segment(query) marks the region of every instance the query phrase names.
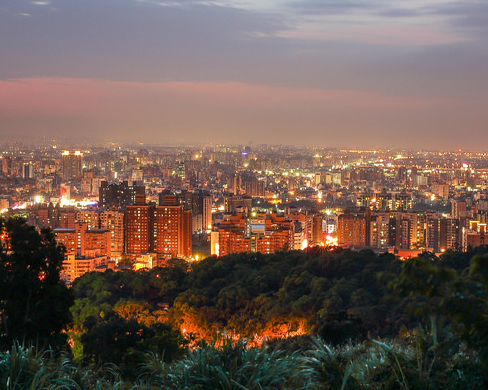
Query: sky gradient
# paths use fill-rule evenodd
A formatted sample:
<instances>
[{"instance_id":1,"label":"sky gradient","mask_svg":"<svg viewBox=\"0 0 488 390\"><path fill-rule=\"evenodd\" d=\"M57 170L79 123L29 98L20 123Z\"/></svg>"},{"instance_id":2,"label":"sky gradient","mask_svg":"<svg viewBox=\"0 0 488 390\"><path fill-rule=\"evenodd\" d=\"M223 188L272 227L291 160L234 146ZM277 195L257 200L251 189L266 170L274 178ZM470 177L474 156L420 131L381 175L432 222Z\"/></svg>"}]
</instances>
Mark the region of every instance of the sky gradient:
<instances>
[{"instance_id":1,"label":"sky gradient","mask_svg":"<svg viewBox=\"0 0 488 390\"><path fill-rule=\"evenodd\" d=\"M488 132L488 1L408 0L272 0L250 1L64 0L4 0L0 6L0 140L47 135L107 141L157 143L202 142L244 144L251 142L336 147L458 149L484 150Z\"/></svg>"}]
</instances>

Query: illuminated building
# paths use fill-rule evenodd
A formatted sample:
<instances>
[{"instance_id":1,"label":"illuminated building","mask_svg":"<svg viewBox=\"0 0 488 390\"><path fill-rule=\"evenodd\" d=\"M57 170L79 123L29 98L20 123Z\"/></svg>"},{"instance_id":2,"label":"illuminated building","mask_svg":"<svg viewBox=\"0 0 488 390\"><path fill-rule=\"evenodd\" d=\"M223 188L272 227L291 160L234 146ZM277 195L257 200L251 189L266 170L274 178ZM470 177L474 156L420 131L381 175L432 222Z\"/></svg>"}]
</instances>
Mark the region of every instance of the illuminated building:
<instances>
[{"instance_id":1,"label":"illuminated building","mask_svg":"<svg viewBox=\"0 0 488 390\"><path fill-rule=\"evenodd\" d=\"M237 213L233 215L226 215L224 219L212 234L212 248L218 248L218 255L221 256L233 253L249 252L272 253L283 250L289 250L294 248L294 239L295 225L290 219L273 214L258 214L254 215L249 219L245 213Z\"/></svg>"},{"instance_id":2,"label":"illuminated building","mask_svg":"<svg viewBox=\"0 0 488 390\"><path fill-rule=\"evenodd\" d=\"M32 162L28 162L30 163L24 163L23 166L22 175L24 179L33 179L34 177L34 168Z\"/></svg>"},{"instance_id":3,"label":"illuminated building","mask_svg":"<svg viewBox=\"0 0 488 390\"><path fill-rule=\"evenodd\" d=\"M185 180L186 176L185 165L183 164L178 164L174 170L172 171L172 175L176 176L183 180Z\"/></svg>"},{"instance_id":4,"label":"illuminated building","mask_svg":"<svg viewBox=\"0 0 488 390\"><path fill-rule=\"evenodd\" d=\"M432 215L427 218L426 235L426 247L434 252L439 252L439 247L440 243L439 242L440 220L437 215Z\"/></svg>"},{"instance_id":5,"label":"illuminated building","mask_svg":"<svg viewBox=\"0 0 488 390\"><path fill-rule=\"evenodd\" d=\"M135 183L142 184L144 181L144 177L143 170L141 169L134 169L132 172L132 182Z\"/></svg>"},{"instance_id":6,"label":"illuminated building","mask_svg":"<svg viewBox=\"0 0 488 390\"><path fill-rule=\"evenodd\" d=\"M137 195L145 195L145 187L135 184L130 187L127 181L118 184L112 183L110 184L106 181L102 181L99 190L99 207L103 208L107 208L111 206L123 207L125 206L134 204Z\"/></svg>"},{"instance_id":7,"label":"illuminated building","mask_svg":"<svg viewBox=\"0 0 488 390\"><path fill-rule=\"evenodd\" d=\"M173 257L187 257L192 255L192 236L191 211L183 209L183 205L164 205L156 207L154 221L154 249L156 253Z\"/></svg>"},{"instance_id":8,"label":"illuminated building","mask_svg":"<svg viewBox=\"0 0 488 390\"><path fill-rule=\"evenodd\" d=\"M11 176L12 174L12 158L8 156L4 156L1 161L2 161L1 167L2 171L2 174L7 177Z\"/></svg>"},{"instance_id":9,"label":"illuminated building","mask_svg":"<svg viewBox=\"0 0 488 390\"><path fill-rule=\"evenodd\" d=\"M110 263L109 259L105 256L100 256L85 258L78 258L74 255L68 255L66 259L64 260L62 269L60 275L63 280L68 284L72 283L75 279L83 275L88 272L97 271L105 271Z\"/></svg>"},{"instance_id":10,"label":"illuminated building","mask_svg":"<svg viewBox=\"0 0 488 390\"><path fill-rule=\"evenodd\" d=\"M454 249L460 247L460 240L459 219L449 218L444 218L440 220L439 244L439 248L442 252L448 249Z\"/></svg>"},{"instance_id":11,"label":"illuminated building","mask_svg":"<svg viewBox=\"0 0 488 390\"><path fill-rule=\"evenodd\" d=\"M294 221L294 242L293 249L296 250L300 250L307 246L308 242L307 243L305 233L301 225L298 221Z\"/></svg>"},{"instance_id":12,"label":"illuminated building","mask_svg":"<svg viewBox=\"0 0 488 390\"><path fill-rule=\"evenodd\" d=\"M357 197L356 203L358 207L362 207L366 208L371 207L373 210L373 206L372 202L373 198L376 203L376 199L374 195L370 193L360 193Z\"/></svg>"},{"instance_id":13,"label":"illuminated building","mask_svg":"<svg viewBox=\"0 0 488 390\"><path fill-rule=\"evenodd\" d=\"M197 232L204 232L211 229L212 225L212 198L208 192L200 191L193 192L188 192L184 194L184 208L187 210L191 210L192 218L192 231L196 233Z\"/></svg>"},{"instance_id":14,"label":"illuminated building","mask_svg":"<svg viewBox=\"0 0 488 390\"><path fill-rule=\"evenodd\" d=\"M233 193L235 195L237 195L241 193L241 184L242 186L241 178L239 175L235 174L231 176L228 181L228 187L229 191Z\"/></svg>"},{"instance_id":15,"label":"illuminated building","mask_svg":"<svg viewBox=\"0 0 488 390\"><path fill-rule=\"evenodd\" d=\"M58 243L63 245L66 249L66 255L72 255L86 257L106 256L111 257L111 238L110 231L105 229L88 229L88 224L83 222L76 222L73 228L62 228L54 229L55 238Z\"/></svg>"},{"instance_id":16,"label":"illuminated building","mask_svg":"<svg viewBox=\"0 0 488 390\"><path fill-rule=\"evenodd\" d=\"M74 208L72 207L64 207L59 209L59 220L58 227L61 228L70 229L74 229L75 225L76 217L76 212Z\"/></svg>"},{"instance_id":17,"label":"illuminated building","mask_svg":"<svg viewBox=\"0 0 488 390\"><path fill-rule=\"evenodd\" d=\"M145 204L145 195L138 195L136 198L136 203L126 207L126 224L125 222L126 230L126 253L137 254L146 254L154 251L154 204Z\"/></svg>"},{"instance_id":18,"label":"illuminated building","mask_svg":"<svg viewBox=\"0 0 488 390\"><path fill-rule=\"evenodd\" d=\"M412 195L404 191L398 193L388 192L385 190L379 193L370 193L366 192L358 194L356 203L358 207L362 207L369 208L374 211L406 211L412 209Z\"/></svg>"},{"instance_id":19,"label":"illuminated building","mask_svg":"<svg viewBox=\"0 0 488 390\"><path fill-rule=\"evenodd\" d=\"M145 204L145 198L141 195L136 196L138 200L135 205L127 206L126 211L126 253L140 254L155 253L167 257L189 257L192 253L192 221L191 210L185 210L183 205L178 204L178 199L174 194L168 193L164 193L159 195L161 204L157 207L152 204Z\"/></svg>"},{"instance_id":20,"label":"illuminated building","mask_svg":"<svg viewBox=\"0 0 488 390\"><path fill-rule=\"evenodd\" d=\"M338 216L338 244L345 247L354 246L366 246L366 220L364 215L343 214Z\"/></svg>"},{"instance_id":21,"label":"illuminated building","mask_svg":"<svg viewBox=\"0 0 488 390\"><path fill-rule=\"evenodd\" d=\"M463 251L467 251L469 248L473 248L482 245L487 245L488 243L487 224L476 221L469 221L468 228L463 228L462 235L462 247Z\"/></svg>"},{"instance_id":22,"label":"illuminated building","mask_svg":"<svg viewBox=\"0 0 488 390\"><path fill-rule=\"evenodd\" d=\"M386 249L390 247L390 229L391 225L390 220L390 216L384 213L379 215L374 215L371 217L370 238L370 245L375 248Z\"/></svg>"},{"instance_id":23,"label":"illuminated building","mask_svg":"<svg viewBox=\"0 0 488 390\"><path fill-rule=\"evenodd\" d=\"M451 199L451 217L455 219L466 217L467 213L466 208L466 202L464 201L457 200L453 199L452 201Z\"/></svg>"},{"instance_id":24,"label":"illuminated building","mask_svg":"<svg viewBox=\"0 0 488 390\"><path fill-rule=\"evenodd\" d=\"M393 195L385 190L384 189L381 193L377 193L376 196L376 200L375 205L377 210L393 210Z\"/></svg>"},{"instance_id":25,"label":"illuminated building","mask_svg":"<svg viewBox=\"0 0 488 390\"><path fill-rule=\"evenodd\" d=\"M401 248L405 249L414 248L426 248L426 229L427 217L428 217L426 213L398 213L398 217L402 224L401 241L402 243ZM405 229L406 226L407 224L409 229ZM404 221L408 221L408 225L406 222Z\"/></svg>"},{"instance_id":26,"label":"illuminated building","mask_svg":"<svg viewBox=\"0 0 488 390\"><path fill-rule=\"evenodd\" d=\"M225 197L224 202L225 212L228 213L232 213L236 212L237 208L241 207L247 211L245 212L250 212L252 208L252 197L238 195L238 196Z\"/></svg>"},{"instance_id":27,"label":"illuminated building","mask_svg":"<svg viewBox=\"0 0 488 390\"><path fill-rule=\"evenodd\" d=\"M120 211L116 210L106 210L99 213L100 226L102 229L106 229L110 230L111 234L111 250L112 254L119 254L123 253L124 249L124 213Z\"/></svg>"},{"instance_id":28,"label":"illuminated building","mask_svg":"<svg viewBox=\"0 0 488 390\"><path fill-rule=\"evenodd\" d=\"M80 151L76 151L72 153L68 151L64 151L62 155L62 163L63 179L68 180L77 179L75 178L81 177L82 173L83 161L83 155Z\"/></svg>"},{"instance_id":29,"label":"illuminated building","mask_svg":"<svg viewBox=\"0 0 488 390\"><path fill-rule=\"evenodd\" d=\"M265 185L264 181L250 181L244 183L244 191L247 196L256 197L264 197L265 193Z\"/></svg>"},{"instance_id":30,"label":"illuminated building","mask_svg":"<svg viewBox=\"0 0 488 390\"><path fill-rule=\"evenodd\" d=\"M322 217L319 215L314 215L312 218L312 230L313 228L312 241L313 245L319 245L323 243L323 234L322 221Z\"/></svg>"},{"instance_id":31,"label":"illuminated building","mask_svg":"<svg viewBox=\"0 0 488 390\"><path fill-rule=\"evenodd\" d=\"M156 206L154 220L154 249L157 254L174 257L189 257L192 253L192 215L191 210L185 210L183 205L178 205L176 196L169 193L160 194L160 206Z\"/></svg>"},{"instance_id":32,"label":"illuminated building","mask_svg":"<svg viewBox=\"0 0 488 390\"><path fill-rule=\"evenodd\" d=\"M80 210L76 211L76 222L83 222L87 223L88 229L99 229L100 225L99 212L95 210Z\"/></svg>"},{"instance_id":33,"label":"illuminated building","mask_svg":"<svg viewBox=\"0 0 488 390\"><path fill-rule=\"evenodd\" d=\"M412 208L412 195L404 191L401 192L394 195L394 209L400 211L404 211L411 210Z\"/></svg>"},{"instance_id":34,"label":"illuminated building","mask_svg":"<svg viewBox=\"0 0 488 390\"><path fill-rule=\"evenodd\" d=\"M168 190L166 190L159 193L159 205L178 205L180 202L178 198L175 194Z\"/></svg>"},{"instance_id":35,"label":"illuminated building","mask_svg":"<svg viewBox=\"0 0 488 390\"><path fill-rule=\"evenodd\" d=\"M199 231L197 230L205 231L210 230L212 226L212 198L209 193L203 192L200 191L198 194L194 194L193 200L193 204L192 215L202 216L201 221L201 229L199 225L193 225L194 227L193 231Z\"/></svg>"},{"instance_id":36,"label":"illuminated building","mask_svg":"<svg viewBox=\"0 0 488 390\"><path fill-rule=\"evenodd\" d=\"M428 181L429 177L423 174L416 174L414 175L413 176L413 187L417 188L424 187L428 185Z\"/></svg>"},{"instance_id":37,"label":"illuminated building","mask_svg":"<svg viewBox=\"0 0 488 390\"><path fill-rule=\"evenodd\" d=\"M59 217L60 209L59 205L55 206L51 203L47 204L38 204L34 205L31 209L29 213L28 223L35 226L39 228L54 228L58 227L59 223Z\"/></svg>"}]
</instances>

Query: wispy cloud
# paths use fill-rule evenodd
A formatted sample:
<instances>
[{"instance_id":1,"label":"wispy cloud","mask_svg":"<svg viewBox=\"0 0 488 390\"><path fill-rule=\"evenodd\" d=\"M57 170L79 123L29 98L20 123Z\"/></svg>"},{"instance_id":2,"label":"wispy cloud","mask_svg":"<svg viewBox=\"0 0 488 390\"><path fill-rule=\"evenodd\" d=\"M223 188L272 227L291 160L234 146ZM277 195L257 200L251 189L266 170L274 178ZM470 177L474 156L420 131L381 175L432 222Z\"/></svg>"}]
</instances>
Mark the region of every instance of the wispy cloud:
<instances>
[{"instance_id":1,"label":"wispy cloud","mask_svg":"<svg viewBox=\"0 0 488 390\"><path fill-rule=\"evenodd\" d=\"M263 0L258 2L250 1L221 1L222 5L278 15L288 27L286 31L281 31L276 34L280 37L307 40L340 41L376 44L401 45L431 45L453 43L478 38L462 27L488 27L488 3L476 0L461 1L457 0L342 0Z\"/></svg>"}]
</instances>

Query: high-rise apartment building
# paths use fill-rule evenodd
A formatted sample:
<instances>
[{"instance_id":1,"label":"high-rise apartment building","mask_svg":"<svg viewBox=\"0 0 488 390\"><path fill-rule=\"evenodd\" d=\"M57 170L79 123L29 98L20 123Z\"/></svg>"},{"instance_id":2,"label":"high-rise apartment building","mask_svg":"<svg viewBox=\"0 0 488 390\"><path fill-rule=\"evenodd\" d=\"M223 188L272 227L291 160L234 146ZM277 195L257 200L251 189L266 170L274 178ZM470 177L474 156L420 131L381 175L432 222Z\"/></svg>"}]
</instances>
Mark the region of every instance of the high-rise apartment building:
<instances>
[{"instance_id":1,"label":"high-rise apartment building","mask_svg":"<svg viewBox=\"0 0 488 390\"><path fill-rule=\"evenodd\" d=\"M451 217L455 219L466 217L467 213L466 202L464 201L454 199L452 200L451 201Z\"/></svg>"},{"instance_id":2,"label":"high-rise apartment building","mask_svg":"<svg viewBox=\"0 0 488 390\"><path fill-rule=\"evenodd\" d=\"M62 155L62 164L63 178L66 180L70 180L75 179L81 177L82 173L83 161L83 154L79 151L72 152L64 151Z\"/></svg>"},{"instance_id":3,"label":"high-rise apartment building","mask_svg":"<svg viewBox=\"0 0 488 390\"><path fill-rule=\"evenodd\" d=\"M100 224L100 228L110 230L111 236L111 250L112 254L117 255L123 253L124 249L124 213L120 211L116 210L106 210L101 212L99 216Z\"/></svg>"},{"instance_id":4,"label":"high-rise apartment building","mask_svg":"<svg viewBox=\"0 0 488 390\"><path fill-rule=\"evenodd\" d=\"M338 241L339 245L347 247L348 246L366 246L366 220L364 215L343 214L338 217Z\"/></svg>"},{"instance_id":5,"label":"high-rise apartment building","mask_svg":"<svg viewBox=\"0 0 488 390\"><path fill-rule=\"evenodd\" d=\"M166 257L189 257L192 253L192 219L191 210L185 210L183 205L179 204L177 197L173 194L169 193L165 193L160 195L160 205L146 204L143 195L138 195L136 203L126 207L126 223L125 232L126 252L139 254L146 253L154 253Z\"/></svg>"},{"instance_id":6,"label":"high-rise apartment building","mask_svg":"<svg viewBox=\"0 0 488 390\"><path fill-rule=\"evenodd\" d=\"M145 195L145 190L144 186L135 184L130 187L127 181L118 184L112 183L110 184L106 181L102 181L99 190L99 207L103 208L107 208L111 206L123 207L134 204L137 195Z\"/></svg>"},{"instance_id":7,"label":"high-rise apartment building","mask_svg":"<svg viewBox=\"0 0 488 390\"><path fill-rule=\"evenodd\" d=\"M196 192L187 193L185 197L187 200L185 203L185 210L191 210L192 218L192 231L196 233L199 232L204 232L211 229L212 225L212 198L208 192L202 191L194 191Z\"/></svg>"},{"instance_id":8,"label":"high-rise apartment building","mask_svg":"<svg viewBox=\"0 0 488 390\"><path fill-rule=\"evenodd\" d=\"M160 194L159 201L160 205L156 207L154 218L154 247L157 254L174 257L189 257L192 253L192 204L193 194L187 193L189 201L184 204L179 204L185 200L183 199L178 200L177 196L169 192L164 192Z\"/></svg>"},{"instance_id":9,"label":"high-rise apartment building","mask_svg":"<svg viewBox=\"0 0 488 390\"><path fill-rule=\"evenodd\" d=\"M253 197L264 197L265 193L265 183L262 181L250 181L244 183L244 191L246 195Z\"/></svg>"},{"instance_id":10,"label":"high-rise apartment building","mask_svg":"<svg viewBox=\"0 0 488 390\"><path fill-rule=\"evenodd\" d=\"M138 196L134 205L130 205L126 207L126 221L125 225L126 229L126 253L137 254L146 254L154 251L154 204L145 204L145 196Z\"/></svg>"},{"instance_id":11,"label":"high-rise apartment building","mask_svg":"<svg viewBox=\"0 0 488 390\"><path fill-rule=\"evenodd\" d=\"M23 163L22 175L24 179L33 179L35 176L34 171L34 167L32 163L33 162Z\"/></svg>"},{"instance_id":12,"label":"high-rise apartment building","mask_svg":"<svg viewBox=\"0 0 488 390\"><path fill-rule=\"evenodd\" d=\"M442 252L448 249L452 249L461 247L459 223L459 219L449 218L444 218L440 220L439 243L439 248Z\"/></svg>"},{"instance_id":13,"label":"high-rise apartment building","mask_svg":"<svg viewBox=\"0 0 488 390\"><path fill-rule=\"evenodd\" d=\"M156 207L154 219L154 248L156 253L173 257L184 257L191 256L192 251L191 244L192 231L191 228L191 211L183 209L183 205L164 205Z\"/></svg>"}]
</instances>

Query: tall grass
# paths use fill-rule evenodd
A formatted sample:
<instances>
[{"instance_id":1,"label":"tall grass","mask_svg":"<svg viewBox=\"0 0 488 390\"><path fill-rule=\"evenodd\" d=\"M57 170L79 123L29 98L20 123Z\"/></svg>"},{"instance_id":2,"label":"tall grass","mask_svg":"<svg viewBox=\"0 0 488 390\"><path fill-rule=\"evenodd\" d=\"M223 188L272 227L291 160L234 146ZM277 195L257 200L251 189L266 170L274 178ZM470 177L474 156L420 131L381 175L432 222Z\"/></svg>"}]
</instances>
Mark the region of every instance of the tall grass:
<instances>
[{"instance_id":1,"label":"tall grass","mask_svg":"<svg viewBox=\"0 0 488 390\"><path fill-rule=\"evenodd\" d=\"M145 367L146 372L143 376L151 385L169 389L188 389L229 390L240 389L244 390L281 389L308 389L313 388L313 384L307 376L305 371L300 368L303 363L297 354L285 354L285 352L269 348L264 345L260 347L248 347L246 341L233 341L227 338L223 338L214 346L206 345L189 352L186 357L171 364L165 364L159 359L152 355Z\"/></svg>"},{"instance_id":2,"label":"tall grass","mask_svg":"<svg viewBox=\"0 0 488 390\"><path fill-rule=\"evenodd\" d=\"M56 354L50 350L39 352L33 347L26 347L15 343L10 350L0 353L0 390L19 390L23 389L36 390L52 389L57 390L68 390L123 389L125 385L120 379L116 368L106 367L102 370L95 370L91 367L80 368L74 365L68 357Z\"/></svg>"},{"instance_id":3,"label":"tall grass","mask_svg":"<svg viewBox=\"0 0 488 390\"><path fill-rule=\"evenodd\" d=\"M264 345L260 347L249 347L244 340L234 341L224 338L211 345L205 344L187 353L182 359L166 364L160 355L151 354L146 356L146 362L138 368L140 375L136 383L125 382L121 379L118 368L112 365L98 368L92 366L82 367L74 365L70 358L50 351L39 352L34 348L16 344L8 351L0 353L0 390L39 390L43 389L66 390L100 390L159 389L178 390L193 389L206 390L289 390L293 389L330 390L471 390L487 388L487 376L478 357L461 345L444 347L439 344L435 345L424 334L400 341L370 341L358 344L347 344L333 349L319 339L314 338L308 350L291 353Z\"/></svg>"},{"instance_id":4,"label":"tall grass","mask_svg":"<svg viewBox=\"0 0 488 390\"><path fill-rule=\"evenodd\" d=\"M417 335L410 339L399 341L392 341L384 342L373 340L357 344L347 344L337 348L331 348L318 338L313 341L313 346L304 357L309 375L313 377L317 389L363 390L361 389L381 390L471 390L487 388L487 377L482 368L482 364L475 354L462 349L455 352L449 346L435 345L426 335Z\"/></svg>"}]
</instances>

